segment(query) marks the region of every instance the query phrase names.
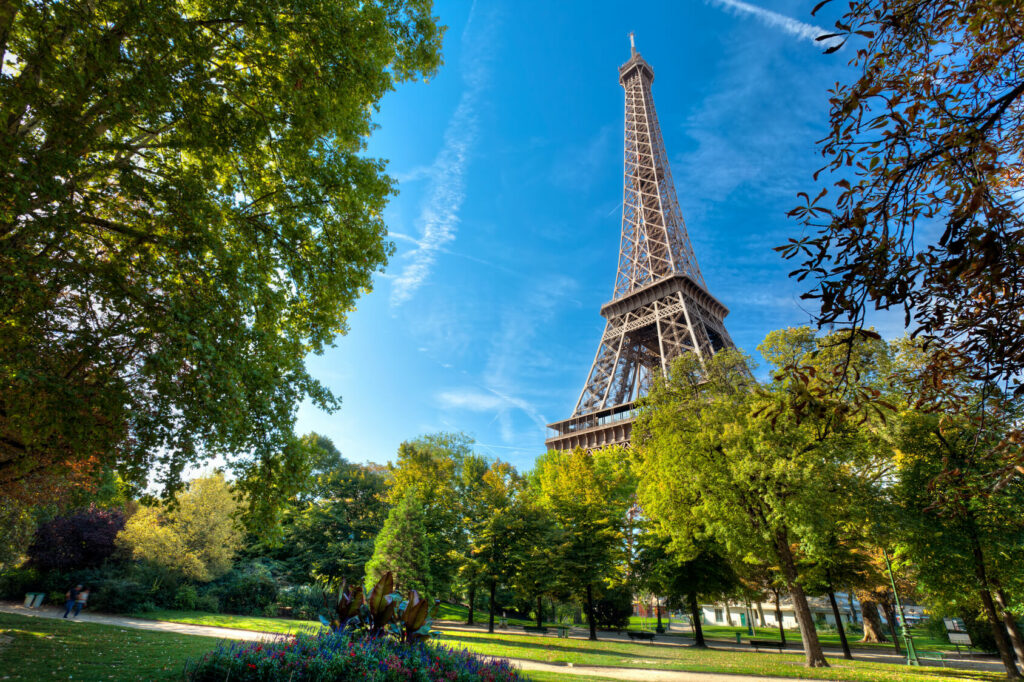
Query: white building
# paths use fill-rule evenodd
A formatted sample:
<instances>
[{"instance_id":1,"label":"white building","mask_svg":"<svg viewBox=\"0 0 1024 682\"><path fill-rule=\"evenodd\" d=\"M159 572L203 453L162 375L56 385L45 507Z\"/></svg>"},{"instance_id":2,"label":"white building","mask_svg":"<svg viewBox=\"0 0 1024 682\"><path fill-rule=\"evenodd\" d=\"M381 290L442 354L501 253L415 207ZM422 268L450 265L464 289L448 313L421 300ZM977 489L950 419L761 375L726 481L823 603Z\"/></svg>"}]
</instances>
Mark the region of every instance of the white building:
<instances>
[{"instance_id":1,"label":"white building","mask_svg":"<svg viewBox=\"0 0 1024 682\"><path fill-rule=\"evenodd\" d=\"M774 601L758 603L751 603L749 611L746 603L731 601L700 605L704 623L710 625L729 625L743 627L747 626L747 619L752 617L755 627L778 627L778 623ZM816 625L835 628L835 618L828 596L808 597L808 604ZM836 593L836 599L841 618L844 624L859 624L862 620L860 604L854 595L843 593ZM780 605L782 614L783 628L794 629L798 627L792 603L788 596L783 596ZM913 622L921 620L924 615L923 607L905 605L904 609L908 621ZM879 615L882 621L886 622L884 612L879 608Z\"/></svg>"}]
</instances>

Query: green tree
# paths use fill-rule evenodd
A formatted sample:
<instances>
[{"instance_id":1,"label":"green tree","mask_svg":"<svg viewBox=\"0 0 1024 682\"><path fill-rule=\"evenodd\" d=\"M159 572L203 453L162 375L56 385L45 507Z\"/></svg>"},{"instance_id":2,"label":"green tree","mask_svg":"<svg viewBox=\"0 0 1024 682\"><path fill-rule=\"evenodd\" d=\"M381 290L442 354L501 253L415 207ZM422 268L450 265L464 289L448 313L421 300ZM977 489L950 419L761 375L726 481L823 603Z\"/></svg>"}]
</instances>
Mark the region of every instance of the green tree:
<instances>
[{"instance_id":1,"label":"green tree","mask_svg":"<svg viewBox=\"0 0 1024 682\"><path fill-rule=\"evenodd\" d=\"M32 510L17 500L9 498L0 499L0 572L20 564L25 557L36 527L36 522L32 514Z\"/></svg>"},{"instance_id":2,"label":"green tree","mask_svg":"<svg viewBox=\"0 0 1024 682\"><path fill-rule=\"evenodd\" d=\"M839 509L829 503L834 491L848 484L850 467L869 456L874 443L858 425L850 404L780 372L772 383L762 387L752 380L746 359L739 351L723 350L708 359L685 355L674 362L669 377L656 381L634 428L640 506L681 547L701 536L714 537L734 560L768 561L778 566L793 600L808 667L827 666L816 633L800 575L800 555L817 553L834 531ZM803 357L809 348L834 346L829 338L816 342L805 328L772 334L761 348L774 365Z\"/></svg>"},{"instance_id":3,"label":"green tree","mask_svg":"<svg viewBox=\"0 0 1024 682\"><path fill-rule=\"evenodd\" d=\"M537 459L534 474L539 503L547 509L558 524L560 542L552 556L560 569L563 585L583 593L576 593L586 605L591 640L597 640L594 601L604 585L624 582L626 562L626 547L623 529L635 489L635 481L629 467L627 454L620 448L607 448L589 453L581 449L570 451L550 451Z\"/></svg>"},{"instance_id":4,"label":"green tree","mask_svg":"<svg viewBox=\"0 0 1024 682\"><path fill-rule=\"evenodd\" d=\"M472 451L473 440L463 433L440 433L423 436L400 444L395 464L389 463L387 501L395 506L414 488L423 506L430 557L431 583L437 596L449 596L469 555L469 526L481 517L480 493L488 463ZM477 583L471 582L467 585L472 591Z\"/></svg>"},{"instance_id":5,"label":"green tree","mask_svg":"<svg viewBox=\"0 0 1024 682\"><path fill-rule=\"evenodd\" d=\"M1024 131L1024 39L1018 29L1021 3L998 0L863 0L845 5L832 41L849 42L853 79L831 90L829 132L820 143L825 165L814 177L816 187L802 194L805 203L789 213L802 223L804 236L780 248L785 256L801 261L793 275L814 283L805 297L820 301L819 324L848 321L862 326L867 309L904 309L908 326L943 346L956 357L967 358L971 374L978 379L1000 378L1024 391L1019 379L1024 368L1024 318L1019 314L1024 258L1022 195ZM950 371L947 360L938 357L931 371L939 381Z\"/></svg>"},{"instance_id":6,"label":"green tree","mask_svg":"<svg viewBox=\"0 0 1024 682\"><path fill-rule=\"evenodd\" d=\"M231 568L233 559L242 542L242 532L236 518L240 506L230 486L221 472L210 476L191 480L186 489L175 496L174 503L142 507L128 520L123 531L117 535L118 544L126 548L132 557L179 571L187 577L202 582L208 582L227 573Z\"/></svg>"},{"instance_id":7,"label":"green tree","mask_svg":"<svg viewBox=\"0 0 1024 682\"><path fill-rule=\"evenodd\" d=\"M994 402L983 419L960 414L925 413L910 409L901 412L892 430L897 484L886 489L896 507L890 522L895 528L901 550L914 565L919 583L936 604L962 609L967 594L981 608L1010 679L1020 677L1013 656L1024 658L1024 646L1006 585L1019 589L1024 575L1024 485L1016 476L993 488L1003 464L997 447L1007 430L1013 429L1022 417L1022 405L1008 396L979 386L978 399Z\"/></svg>"},{"instance_id":8,"label":"green tree","mask_svg":"<svg viewBox=\"0 0 1024 682\"><path fill-rule=\"evenodd\" d=\"M0 303L0 495L40 500L113 464L133 483L143 484L153 472L172 490L186 466L219 455L257 462L290 446L296 406L305 399L329 410L337 399L306 371L305 356L320 352L346 329L346 316L391 253L381 215L393 187L382 162L363 153L377 103L396 83L433 74L440 61L441 33L428 0L189 2L6 2L0 9L0 265L4 291ZM270 505L281 491L264 486L249 489L250 499L265 495Z\"/></svg>"},{"instance_id":9,"label":"green tree","mask_svg":"<svg viewBox=\"0 0 1024 682\"><path fill-rule=\"evenodd\" d=\"M370 467L350 463L342 459L333 470L318 474L312 480L314 486L284 507L279 541L268 542L263 538L252 537L248 555L265 556L281 562L290 580L301 584L325 580L332 581L343 578L350 584L358 584L366 573L365 566L373 554L374 540L382 528L388 513L388 505L383 499L385 485L383 476Z\"/></svg>"},{"instance_id":10,"label":"green tree","mask_svg":"<svg viewBox=\"0 0 1024 682\"><path fill-rule=\"evenodd\" d=\"M426 515L424 507L415 488L409 488L405 495L389 512L383 527L376 538L372 557L366 565L366 580L372 587L388 570L394 574L395 590L406 592L414 589L424 594L433 594L430 543L426 527Z\"/></svg>"},{"instance_id":11,"label":"green tree","mask_svg":"<svg viewBox=\"0 0 1024 682\"><path fill-rule=\"evenodd\" d=\"M560 584L557 551L560 545L560 533L550 510L537 503L535 491L529 487L520 497L521 516L523 523L523 532L516 550L517 562L511 584L517 593L535 601L535 615L537 627L543 627L543 601L545 597L554 598L565 593L564 587Z\"/></svg>"},{"instance_id":12,"label":"green tree","mask_svg":"<svg viewBox=\"0 0 1024 682\"><path fill-rule=\"evenodd\" d=\"M688 609L693 627L696 647L707 647L701 625L700 598L715 600L733 594L740 585L737 574L716 544L706 540L687 542L681 548L677 543L675 548L669 536L651 529L639 537L636 567L638 585L648 590L655 595L666 598L669 608Z\"/></svg>"}]
</instances>

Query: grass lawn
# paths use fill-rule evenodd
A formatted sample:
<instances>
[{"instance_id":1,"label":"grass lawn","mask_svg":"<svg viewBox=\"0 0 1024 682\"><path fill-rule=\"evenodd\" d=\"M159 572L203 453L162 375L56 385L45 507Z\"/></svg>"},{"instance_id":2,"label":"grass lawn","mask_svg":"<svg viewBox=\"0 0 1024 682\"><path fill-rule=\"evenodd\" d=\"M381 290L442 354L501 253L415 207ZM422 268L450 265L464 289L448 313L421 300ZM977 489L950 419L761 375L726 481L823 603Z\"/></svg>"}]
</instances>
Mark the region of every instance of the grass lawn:
<instances>
[{"instance_id":1,"label":"grass lawn","mask_svg":"<svg viewBox=\"0 0 1024 682\"><path fill-rule=\"evenodd\" d=\"M468 616L468 607L460 604L441 603L438 608L438 614L434 620L466 623ZM536 626L536 620L510 617L507 622L511 626ZM479 624L486 624L488 620L488 609L477 609L474 614L474 623ZM552 627L556 626L555 622L544 621L545 626ZM500 611L495 618L495 623L499 623Z\"/></svg>"},{"instance_id":2,"label":"grass lawn","mask_svg":"<svg viewBox=\"0 0 1024 682\"><path fill-rule=\"evenodd\" d=\"M181 680L184 663L190 657L196 657L215 647L217 641L213 638L151 632L82 622L12 615L0 613L0 634L13 637L13 642L0 647L0 670L2 679L34 682L46 679L72 679L78 682L108 682L112 680Z\"/></svg>"},{"instance_id":3,"label":"grass lawn","mask_svg":"<svg viewBox=\"0 0 1024 682\"><path fill-rule=\"evenodd\" d=\"M912 629L911 633L914 639L915 647L920 650L944 650L953 651L957 648L944 639L933 638L923 629ZM747 627L716 625L703 625L704 637L735 641L735 633L740 633L743 641L747 641L749 637ZM862 648L894 650L892 643L859 643L859 635L848 634L848 640L852 649ZM841 647L838 631L818 631L819 640L824 646ZM779 640L778 628L755 628L755 638L760 639ZM786 629L787 641L801 641L799 631ZM679 624L675 632L689 633L689 626Z\"/></svg>"},{"instance_id":4,"label":"grass lawn","mask_svg":"<svg viewBox=\"0 0 1024 682\"><path fill-rule=\"evenodd\" d=\"M324 627L317 621L307 621L287 619L212 613L195 611L157 610L138 614L134 617L147 619L189 624L285 634L300 632L316 633Z\"/></svg>"},{"instance_id":5,"label":"grass lawn","mask_svg":"<svg viewBox=\"0 0 1024 682\"><path fill-rule=\"evenodd\" d=\"M589 642L585 640L546 638L542 640L532 636L459 632L446 632L440 640L446 644L461 647L484 655L526 659L555 663L572 663L577 666L591 665L692 671L872 682L878 681L939 682L950 680L973 680L977 682L1005 679L1001 673L958 671L933 667L918 669L899 665L830 659L832 667L824 669L807 669L802 666L803 654L763 654L717 650L701 650L686 646L663 646L616 641Z\"/></svg>"}]
</instances>

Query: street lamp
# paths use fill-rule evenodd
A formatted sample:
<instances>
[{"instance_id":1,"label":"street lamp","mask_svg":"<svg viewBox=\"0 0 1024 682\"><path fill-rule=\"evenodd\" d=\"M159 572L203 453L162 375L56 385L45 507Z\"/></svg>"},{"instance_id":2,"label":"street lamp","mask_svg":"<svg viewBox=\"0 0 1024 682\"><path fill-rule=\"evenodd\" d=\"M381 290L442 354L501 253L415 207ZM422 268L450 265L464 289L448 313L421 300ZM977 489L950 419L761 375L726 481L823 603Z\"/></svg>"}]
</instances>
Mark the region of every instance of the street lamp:
<instances>
[{"instance_id":1,"label":"street lamp","mask_svg":"<svg viewBox=\"0 0 1024 682\"><path fill-rule=\"evenodd\" d=\"M907 665L920 666L912 638L907 627L906 618L896 587L893 570L886 550L883 547L883 556L889 575L898 611L898 615L897 619L900 625L904 641L907 651Z\"/></svg>"}]
</instances>

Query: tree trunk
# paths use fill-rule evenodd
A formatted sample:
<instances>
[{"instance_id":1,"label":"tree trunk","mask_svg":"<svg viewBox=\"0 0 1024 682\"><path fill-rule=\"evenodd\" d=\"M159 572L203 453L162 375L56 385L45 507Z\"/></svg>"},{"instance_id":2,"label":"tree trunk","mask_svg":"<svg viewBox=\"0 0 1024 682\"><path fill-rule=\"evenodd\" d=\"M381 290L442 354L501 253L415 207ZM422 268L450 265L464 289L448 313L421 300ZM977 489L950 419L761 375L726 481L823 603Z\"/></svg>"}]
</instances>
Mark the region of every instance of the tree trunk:
<instances>
[{"instance_id":1,"label":"tree trunk","mask_svg":"<svg viewBox=\"0 0 1024 682\"><path fill-rule=\"evenodd\" d=\"M467 625L474 625L474 606L476 590L476 584L471 584L469 591L469 608L468 612Z\"/></svg>"},{"instance_id":2,"label":"tree trunk","mask_svg":"<svg viewBox=\"0 0 1024 682\"><path fill-rule=\"evenodd\" d=\"M597 641L596 624L593 607L593 591L592 584L588 583L587 588L587 601L586 605L587 611L587 617L589 625L589 639L593 641Z\"/></svg>"},{"instance_id":3,"label":"tree trunk","mask_svg":"<svg viewBox=\"0 0 1024 682\"><path fill-rule=\"evenodd\" d=\"M758 597L756 604L760 627L766 627L766 622L762 604L761 601L761 597Z\"/></svg>"},{"instance_id":4,"label":"tree trunk","mask_svg":"<svg viewBox=\"0 0 1024 682\"><path fill-rule=\"evenodd\" d=\"M845 630L842 619L836 599L834 591L830 588L828 593L839 636L840 636L841 644L843 650L844 658L851 660L853 659L851 651L846 636Z\"/></svg>"},{"instance_id":5,"label":"tree trunk","mask_svg":"<svg viewBox=\"0 0 1024 682\"><path fill-rule=\"evenodd\" d=\"M862 615L862 621L864 632L861 642L882 643L887 641L878 611L877 604L873 599L869 597L865 593L859 596Z\"/></svg>"},{"instance_id":6,"label":"tree trunk","mask_svg":"<svg viewBox=\"0 0 1024 682\"><path fill-rule=\"evenodd\" d=\"M857 620L853 602L854 597L854 593L852 589L848 589L847 594L847 604L851 623L856 624Z\"/></svg>"},{"instance_id":7,"label":"tree trunk","mask_svg":"<svg viewBox=\"0 0 1024 682\"><path fill-rule=\"evenodd\" d=\"M990 581L994 588L992 594L995 601L998 606L1003 621L1008 633L1009 638L1018 661L1024 664L1024 641L1015 617L1009 609L1009 604L1001 585L996 579L991 579Z\"/></svg>"},{"instance_id":8,"label":"tree trunk","mask_svg":"<svg viewBox=\"0 0 1024 682\"><path fill-rule=\"evenodd\" d=\"M726 623L729 627L733 625L731 615L728 599L725 602L725 615Z\"/></svg>"},{"instance_id":9,"label":"tree trunk","mask_svg":"<svg viewBox=\"0 0 1024 682\"><path fill-rule=\"evenodd\" d=\"M707 647L703 634L699 609L696 596L696 593L691 592L688 599L690 607L692 624L694 630L695 646L702 648Z\"/></svg>"},{"instance_id":10,"label":"tree trunk","mask_svg":"<svg viewBox=\"0 0 1024 682\"><path fill-rule=\"evenodd\" d=\"M780 639L783 645L785 645L786 640L781 607L781 603L780 590L773 590L775 601L775 607L777 623L780 635Z\"/></svg>"},{"instance_id":11,"label":"tree trunk","mask_svg":"<svg viewBox=\"0 0 1024 682\"><path fill-rule=\"evenodd\" d=\"M887 598L879 602L882 608L889 626L895 651L897 655L902 655L902 651L899 643L899 639L896 627L896 618L894 605Z\"/></svg>"},{"instance_id":12,"label":"tree trunk","mask_svg":"<svg viewBox=\"0 0 1024 682\"><path fill-rule=\"evenodd\" d=\"M542 600L542 596L538 594L536 598L537 607L536 614L537 627L539 628L543 627L543 621Z\"/></svg>"},{"instance_id":13,"label":"tree trunk","mask_svg":"<svg viewBox=\"0 0 1024 682\"><path fill-rule=\"evenodd\" d=\"M780 567L790 592L795 614L801 634L805 656L805 666L812 668L828 666L818 639L813 620L807 601L806 595L798 581L795 561L790 548L787 534L783 531L779 531L776 535L776 548L780 561Z\"/></svg>"},{"instance_id":14,"label":"tree trunk","mask_svg":"<svg viewBox=\"0 0 1024 682\"><path fill-rule=\"evenodd\" d=\"M981 547L974 532L969 532L972 548L975 572L978 583L979 592L986 615L989 621L993 636L1002 661L1007 672L1007 679L1020 679L1020 674L1014 660L1013 653L1001 620L997 614L990 590L990 585Z\"/></svg>"},{"instance_id":15,"label":"tree trunk","mask_svg":"<svg viewBox=\"0 0 1024 682\"><path fill-rule=\"evenodd\" d=\"M495 601L496 585L496 580L492 579L490 582L489 599L489 617L488 632L493 634L494 630Z\"/></svg>"}]
</instances>

